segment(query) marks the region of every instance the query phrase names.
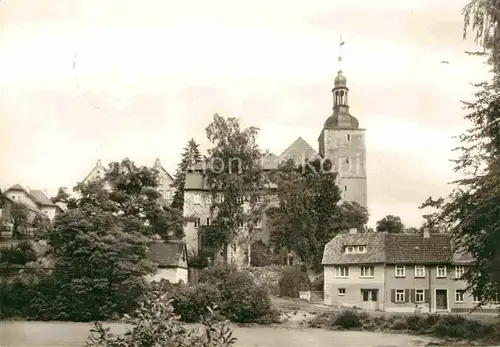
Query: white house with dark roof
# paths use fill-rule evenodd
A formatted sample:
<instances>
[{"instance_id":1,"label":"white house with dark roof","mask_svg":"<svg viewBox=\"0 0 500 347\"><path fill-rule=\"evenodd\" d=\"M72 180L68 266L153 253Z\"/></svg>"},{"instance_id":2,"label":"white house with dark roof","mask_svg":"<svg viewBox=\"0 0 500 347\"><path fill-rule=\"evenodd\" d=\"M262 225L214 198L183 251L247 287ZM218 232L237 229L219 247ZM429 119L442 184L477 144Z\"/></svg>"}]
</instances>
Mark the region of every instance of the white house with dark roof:
<instances>
[{"instance_id":1,"label":"white house with dark roof","mask_svg":"<svg viewBox=\"0 0 500 347\"><path fill-rule=\"evenodd\" d=\"M461 277L473 260L469 256L453 251L451 237L445 233L431 234L427 232L420 234L396 234L376 232L367 233L339 234L326 245L323 256L324 276L324 303L328 305L345 306L396 312L446 312L465 313L476 307L480 301L473 292L467 291L468 285ZM498 305L488 305L477 309L477 312L498 313Z\"/></svg>"},{"instance_id":2,"label":"white house with dark roof","mask_svg":"<svg viewBox=\"0 0 500 347\"><path fill-rule=\"evenodd\" d=\"M167 280L171 283L178 283L182 282L186 284L188 283L188 257L186 245L183 243L167 243L159 241L151 244L149 251L149 259L157 266L157 270L152 274L146 276L145 279L151 282L158 282L163 279Z\"/></svg>"},{"instance_id":3,"label":"white house with dark roof","mask_svg":"<svg viewBox=\"0 0 500 347\"><path fill-rule=\"evenodd\" d=\"M359 128L359 121L349 112L347 80L340 70L334 81L333 94L333 111L323 124L318 140L318 152L301 137L300 137L291 144L279 155L269 153L262 158L261 166L263 170L269 170L276 169L281 163L292 159L298 164L317 158L330 159L333 165L333 169L337 174L337 182L342 194L342 200L358 202L362 206L367 207L366 145L365 140L365 129ZM184 216L190 220L185 227L186 241L190 249L197 251L200 243L199 227L210 224L210 194L206 182L202 163L193 170L187 173L184 191ZM227 249L228 261L240 265L244 263L247 245L240 245L236 243ZM265 215L261 221L261 228L265 231ZM242 226L242 236L246 226Z\"/></svg>"},{"instance_id":4,"label":"white house with dark roof","mask_svg":"<svg viewBox=\"0 0 500 347\"><path fill-rule=\"evenodd\" d=\"M59 213L63 212L63 208L55 204L48 198L46 194L40 190L32 190L28 188L24 189L21 185L17 184L5 190L4 194L7 198L14 202L22 203L27 206L30 211L35 214L40 214L46 216L51 220Z\"/></svg>"}]
</instances>

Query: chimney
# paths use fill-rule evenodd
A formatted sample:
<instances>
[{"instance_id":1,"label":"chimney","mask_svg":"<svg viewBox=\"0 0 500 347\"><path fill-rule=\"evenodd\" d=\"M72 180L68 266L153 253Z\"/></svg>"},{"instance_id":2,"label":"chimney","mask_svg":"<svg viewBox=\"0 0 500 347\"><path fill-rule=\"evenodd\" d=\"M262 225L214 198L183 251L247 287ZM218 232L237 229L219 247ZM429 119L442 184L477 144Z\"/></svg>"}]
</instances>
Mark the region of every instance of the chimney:
<instances>
[{"instance_id":1,"label":"chimney","mask_svg":"<svg viewBox=\"0 0 500 347\"><path fill-rule=\"evenodd\" d=\"M29 194L30 190L30 186L25 186L25 189Z\"/></svg>"},{"instance_id":2,"label":"chimney","mask_svg":"<svg viewBox=\"0 0 500 347\"><path fill-rule=\"evenodd\" d=\"M349 234L357 234L357 230L358 232L357 228L351 228L348 230Z\"/></svg>"},{"instance_id":3,"label":"chimney","mask_svg":"<svg viewBox=\"0 0 500 347\"><path fill-rule=\"evenodd\" d=\"M47 198L48 196L48 194L47 189L43 189L43 193Z\"/></svg>"},{"instance_id":4,"label":"chimney","mask_svg":"<svg viewBox=\"0 0 500 347\"><path fill-rule=\"evenodd\" d=\"M96 165L97 167L101 167L102 165L102 160L100 159L98 159Z\"/></svg>"},{"instance_id":5,"label":"chimney","mask_svg":"<svg viewBox=\"0 0 500 347\"><path fill-rule=\"evenodd\" d=\"M156 158L154 165L154 167L158 168L159 167L161 166L160 159L158 158Z\"/></svg>"},{"instance_id":6,"label":"chimney","mask_svg":"<svg viewBox=\"0 0 500 347\"><path fill-rule=\"evenodd\" d=\"M424 228L423 233L423 237L426 238L430 238L430 233L429 228Z\"/></svg>"}]
</instances>

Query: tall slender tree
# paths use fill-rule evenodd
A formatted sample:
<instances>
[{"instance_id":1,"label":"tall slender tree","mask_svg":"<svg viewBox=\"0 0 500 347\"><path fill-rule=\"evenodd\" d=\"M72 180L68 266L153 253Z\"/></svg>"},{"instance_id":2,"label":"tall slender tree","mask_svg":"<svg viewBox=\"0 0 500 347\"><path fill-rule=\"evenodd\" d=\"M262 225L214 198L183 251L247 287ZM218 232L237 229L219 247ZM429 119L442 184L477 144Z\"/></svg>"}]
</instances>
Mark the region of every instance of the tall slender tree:
<instances>
[{"instance_id":1,"label":"tall slender tree","mask_svg":"<svg viewBox=\"0 0 500 347\"><path fill-rule=\"evenodd\" d=\"M464 277L472 291L480 298L482 303L497 301L500 295L500 120L500 2L496 0L473 0L464 9L464 37L468 36L470 27L476 36L476 42L483 46L484 51L476 54L484 55L492 69L492 79L477 85L477 91L473 102L464 103L469 113L465 118L472 124L469 130L458 137L461 143L457 151L461 154L455 161L455 171L462 173L462 178L456 182L459 186L449 197L436 199L429 198L421 207L437 207L438 213L429 215L428 223L443 225L453 236L456 250L468 252L474 258L474 264L466 272Z\"/></svg>"},{"instance_id":2,"label":"tall slender tree","mask_svg":"<svg viewBox=\"0 0 500 347\"><path fill-rule=\"evenodd\" d=\"M201 162L202 158L201 154L199 150L199 144L196 143L194 139L190 139L186 147L184 148L181 161L178 165L177 173L176 173L172 187L176 188L171 206L172 207L183 211L184 203L184 188L187 170L188 171L196 166L195 165Z\"/></svg>"},{"instance_id":3,"label":"tall slender tree","mask_svg":"<svg viewBox=\"0 0 500 347\"><path fill-rule=\"evenodd\" d=\"M215 215L213 222L214 226L213 230L218 230L217 237L211 239L216 240L216 246L221 247L224 253L224 261L227 261L227 248L230 244L235 248L238 242L243 242L241 233L238 232L243 225L253 218L254 213L248 211L246 205L251 210L258 207L255 203L261 195L267 181L267 177L261 167L262 153L256 142L259 129L254 127L241 129L238 118L224 118L215 113L212 123L206 129L206 135L212 146L208 151L208 156L206 160L206 173L207 183L211 191L212 199L211 211ZM250 243L249 238L245 240Z\"/></svg>"}]
</instances>

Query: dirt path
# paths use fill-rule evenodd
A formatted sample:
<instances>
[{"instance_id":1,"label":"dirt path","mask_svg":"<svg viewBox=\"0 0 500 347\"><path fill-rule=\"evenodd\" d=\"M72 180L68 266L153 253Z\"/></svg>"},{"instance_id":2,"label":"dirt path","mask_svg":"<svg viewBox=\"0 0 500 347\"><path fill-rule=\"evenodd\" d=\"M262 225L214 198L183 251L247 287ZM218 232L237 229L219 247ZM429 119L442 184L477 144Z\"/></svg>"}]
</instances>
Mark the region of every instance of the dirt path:
<instances>
[{"instance_id":1,"label":"dirt path","mask_svg":"<svg viewBox=\"0 0 500 347\"><path fill-rule=\"evenodd\" d=\"M298 347L311 346L334 347L341 346L406 347L424 346L434 339L404 335L388 334L365 332L347 331L343 332L318 329L295 328L291 329L282 327L233 327L234 335L238 340L235 347ZM13 346L20 347L70 347L83 346L89 330L89 325L85 323L35 322L0 322L0 346L5 347ZM122 324L109 324L113 331L119 333L125 330L126 326Z\"/></svg>"}]
</instances>

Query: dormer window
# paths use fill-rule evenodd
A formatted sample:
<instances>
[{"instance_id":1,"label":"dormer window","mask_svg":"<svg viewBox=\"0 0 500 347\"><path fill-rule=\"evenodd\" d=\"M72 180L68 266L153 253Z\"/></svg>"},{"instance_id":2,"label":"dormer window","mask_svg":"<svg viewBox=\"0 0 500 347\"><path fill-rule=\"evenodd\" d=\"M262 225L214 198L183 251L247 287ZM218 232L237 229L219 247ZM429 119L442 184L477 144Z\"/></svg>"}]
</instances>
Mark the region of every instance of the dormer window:
<instances>
[{"instance_id":1,"label":"dormer window","mask_svg":"<svg viewBox=\"0 0 500 347\"><path fill-rule=\"evenodd\" d=\"M366 245L353 245L351 246L345 246L344 251L347 254L353 254L366 253Z\"/></svg>"}]
</instances>

